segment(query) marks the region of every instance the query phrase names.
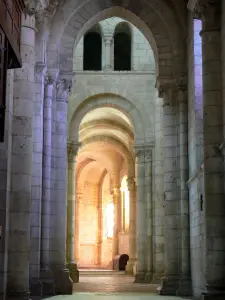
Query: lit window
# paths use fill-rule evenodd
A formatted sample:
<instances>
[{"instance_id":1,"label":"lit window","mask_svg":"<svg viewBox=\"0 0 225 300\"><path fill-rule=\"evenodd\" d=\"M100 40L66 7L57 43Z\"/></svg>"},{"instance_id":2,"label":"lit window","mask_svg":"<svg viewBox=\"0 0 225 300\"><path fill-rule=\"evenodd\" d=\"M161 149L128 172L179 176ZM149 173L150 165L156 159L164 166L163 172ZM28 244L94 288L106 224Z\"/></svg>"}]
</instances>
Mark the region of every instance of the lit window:
<instances>
[{"instance_id":1,"label":"lit window","mask_svg":"<svg viewBox=\"0 0 225 300\"><path fill-rule=\"evenodd\" d=\"M107 204L106 213L106 218L107 234L107 238L111 238L113 237L114 227L114 206L113 202L111 202Z\"/></svg>"}]
</instances>

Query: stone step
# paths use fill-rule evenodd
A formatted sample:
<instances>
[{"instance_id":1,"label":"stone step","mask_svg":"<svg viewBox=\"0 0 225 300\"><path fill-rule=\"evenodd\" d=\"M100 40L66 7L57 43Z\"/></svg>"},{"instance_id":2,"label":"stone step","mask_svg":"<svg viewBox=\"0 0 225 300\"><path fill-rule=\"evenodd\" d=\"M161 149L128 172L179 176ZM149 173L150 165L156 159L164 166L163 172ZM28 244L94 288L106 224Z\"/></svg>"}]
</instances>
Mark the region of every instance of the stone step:
<instances>
[{"instance_id":1,"label":"stone step","mask_svg":"<svg viewBox=\"0 0 225 300\"><path fill-rule=\"evenodd\" d=\"M104 276L108 277L115 276L130 276L126 274L125 271L118 271L110 270L102 269L104 270L96 269L79 269L79 275L82 276L97 276L101 277Z\"/></svg>"}]
</instances>

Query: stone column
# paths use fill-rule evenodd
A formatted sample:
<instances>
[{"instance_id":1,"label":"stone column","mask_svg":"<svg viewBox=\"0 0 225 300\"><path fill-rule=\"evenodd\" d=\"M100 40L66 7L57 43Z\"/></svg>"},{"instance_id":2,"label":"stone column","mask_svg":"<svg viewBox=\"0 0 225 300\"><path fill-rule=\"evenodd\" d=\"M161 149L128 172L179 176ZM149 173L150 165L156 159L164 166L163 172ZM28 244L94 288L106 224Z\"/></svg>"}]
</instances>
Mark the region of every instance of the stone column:
<instances>
[{"instance_id":1,"label":"stone column","mask_svg":"<svg viewBox=\"0 0 225 300\"><path fill-rule=\"evenodd\" d=\"M163 118L164 122L164 199L165 197L164 206L165 211L164 220L165 244L165 271L164 276L162 279L161 285L158 289L158 293L162 295L175 295L178 288L179 280L179 268L178 237L179 233L178 218L178 200L177 198L179 194L177 187L177 169L176 165L177 161L177 143L176 100L174 97L174 90L173 86L165 86L163 87L159 86L164 100L164 114Z\"/></svg>"},{"instance_id":2,"label":"stone column","mask_svg":"<svg viewBox=\"0 0 225 300\"><path fill-rule=\"evenodd\" d=\"M112 43L113 39L112 41L112 36L110 35L106 35L104 40L105 44L105 65L104 70L108 71L112 70L111 55Z\"/></svg>"},{"instance_id":3,"label":"stone column","mask_svg":"<svg viewBox=\"0 0 225 300\"><path fill-rule=\"evenodd\" d=\"M147 272L145 276L145 282L150 283L152 282L153 276L153 226L153 222L152 191L152 147L145 149L145 189L146 211L146 226L147 230L146 235L146 244Z\"/></svg>"},{"instance_id":4,"label":"stone column","mask_svg":"<svg viewBox=\"0 0 225 300\"><path fill-rule=\"evenodd\" d=\"M204 225L204 243L205 241L204 266L205 291L203 294L203 299L217 299L215 295L219 294L221 299L225 298L225 226L224 193L224 160L221 154L218 150L218 145L220 145L223 138L223 120L222 97L221 93L222 89L221 75L221 21L222 1L212 1L201 8L202 24L202 50L203 72L203 107L204 151L204 194L203 203Z\"/></svg>"},{"instance_id":5,"label":"stone column","mask_svg":"<svg viewBox=\"0 0 225 300\"><path fill-rule=\"evenodd\" d=\"M31 243L33 246L30 250L30 262L29 266L30 276L30 286L32 295L40 295L40 284L39 280L40 274L40 261L41 229L41 213L42 191L42 175L43 131L43 110L44 88L45 68L45 64L41 63L35 63L35 93L34 98L33 121L33 129L32 136L33 144L32 167L32 184L31 191L32 189L31 209L30 220L31 218L30 231Z\"/></svg>"},{"instance_id":6,"label":"stone column","mask_svg":"<svg viewBox=\"0 0 225 300\"><path fill-rule=\"evenodd\" d=\"M57 80L58 72L57 69L54 73L49 71L46 75L45 81L44 102L43 127L43 163L42 186L42 206L41 213L42 217L41 222L41 262L40 279L42 283L44 293L50 291L45 289L52 289L49 283L45 286L45 280L49 281L52 276L50 269L50 254L51 232L51 217L53 209L52 200L51 186L52 170L52 154L51 152L53 143L52 142L52 114L53 92L54 85L56 78Z\"/></svg>"},{"instance_id":7,"label":"stone column","mask_svg":"<svg viewBox=\"0 0 225 300\"><path fill-rule=\"evenodd\" d=\"M144 146L140 147L135 147L137 168L137 199L136 214L137 226L136 231L137 253L137 272L135 275L135 283L140 283L145 282L145 275L147 270L145 260L145 255L146 255L145 251L146 231L146 216L145 185L145 151Z\"/></svg>"},{"instance_id":8,"label":"stone column","mask_svg":"<svg viewBox=\"0 0 225 300\"><path fill-rule=\"evenodd\" d=\"M153 167L153 173L152 177L153 183L153 190L154 194L153 199L153 207L154 233L154 243L153 266L153 278L152 283L159 284L162 277L164 273L164 254L165 250L164 243L164 171L163 162L164 158L163 143L163 99L159 98L157 93L156 97L155 130L155 137L153 153L153 161L152 159Z\"/></svg>"},{"instance_id":9,"label":"stone column","mask_svg":"<svg viewBox=\"0 0 225 300\"><path fill-rule=\"evenodd\" d=\"M113 260L115 256L119 254L119 234L120 228L119 224L120 220L119 218L120 198L120 188L118 187L114 187L113 190L113 194L114 212L114 232L112 250L112 258Z\"/></svg>"},{"instance_id":10,"label":"stone column","mask_svg":"<svg viewBox=\"0 0 225 300\"><path fill-rule=\"evenodd\" d=\"M121 217L121 221L120 225L121 231L123 234L125 231L125 212L124 199L125 201L124 196L124 190L121 186L120 191L121 207L121 211L120 213Z\"/></svg>"},{"instance_id":11,"label":"stone column","mask_svg":"<svg viewBox=\"0 0 225 300\"><path fill-rule=\"evenodd\" d=\"M21 45L22 69L15 69L14 94L14 104L12 132L13 136L12 141L12 165L11 191L9 225L8 271L7 294L8 297L14 297L18 299L29 299L29 279L30 241L30 220L31 198L32 162L32 153L33 149L32 140L32 127L34 91L33 89L34 79L35 51L35 17L32 13L22 14Z\"/></svg>"},{"instance_id":12,"label":"stone column","mask_svg":"<svg viewBox=\"0 0 225 300\"><path fill-rule=\"evenodd\" d=\"M66 185L67 153L67 107L68 101L67 97L72 83L61 77L58 81L56 87L57 91L56 100L56 119L55 142L55 192L56 190L54 204L55 214L53 217L53 225L54 229L52 232L52 254L51 258L52 270L54 274L57 294L72 294L73 283L69 275L69 271L66 266L66 218L67 214L66 199Z\"/></svg>"},{"instance_id":13,"label":"stone column","mask_svg":"<svg viewBox=\"0 0 225 300\"><path fill-rule=\"evenodd\" d=\"M129 201L130 199L129 207L129 260L126 267L126 273L128 274L132 274L133 276L133 269L136 262L136 188L134 178L128 176L127 183L129 194Z\"/></svg>"},{"instance_id":14,"label":"stone column","mask_svg":"<svg viewBox=\"0 0 225 300\"><path fill-rule=\"evenodd\" d=\"M181 226L181 276L178 290L177 291L177 295L182 296L191 296L192 294L191 274L190 261L190 236L189 213L189 196L187 184L189 178L188 157L188 116L187 93L187 88L184 84L184 86L178 86L179 117L179 132L180 166L180 210L181 218L180 222Z\"/></svg>"},{"instance_id":15,"label":"stone column","mask_svg":"<svg viewBox=\"0 0 225 300\"><path fill-rule=\"evenodd\" d=\"M76 157L79 145L72 142L68 142L67 145L68 162L67 167L68 172L67 179L67 259L68 267L70 272L70 276L74 283L79 282L79 272L77 268L77 264L75 260L75 207L76 183L76 175L75 173Z\"/></svg>"}]
</instances>

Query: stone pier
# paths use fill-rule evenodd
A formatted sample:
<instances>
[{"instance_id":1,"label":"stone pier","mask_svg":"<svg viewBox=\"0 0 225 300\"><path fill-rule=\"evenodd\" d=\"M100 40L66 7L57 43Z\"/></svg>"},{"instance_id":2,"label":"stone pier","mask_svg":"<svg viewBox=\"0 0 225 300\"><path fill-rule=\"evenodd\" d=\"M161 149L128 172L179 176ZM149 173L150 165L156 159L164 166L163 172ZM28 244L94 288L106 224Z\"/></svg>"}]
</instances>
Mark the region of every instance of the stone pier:
<instances>
[{"instance_id":1,"label":"stone pier","mask_svg":"<svg viewBox=\"0 0 225 300\"><path fill-rule=\"evenodd\" d=\"M67 155L68 159L67 168L67 205L67 262L70 273L70 276L74 283L79 282L79 272L77 268L77 264L75 258L75 222L76 210L75 210L76 180L75 172L76 166L76 158L77 152L79 148L79 144L75 144L70 141L67 144Z\"/></svg>"},{"instance_id":2,"label":"stone pier","mask_svg":"<svg viewBox=\"0 0 225 300\"><path fill-rule=\"evenodd\" d=\"M21 45L21 52L23 67L15 71L14 84L14 98L13 119L12 132L13 136L12 143L12 161L11 170L12 174L11 185L11 194L9 218L9 237L8 260L7 297L14 297L18 299L29 299L29 270L30 250L31 246L30 241L30 223L31 201L32 162L32 154L33 150L32 137L33 111L34 94L33 87L34 82L35 52L35 18L34 14L22 14Z\"/></svg>"}]
</instances>

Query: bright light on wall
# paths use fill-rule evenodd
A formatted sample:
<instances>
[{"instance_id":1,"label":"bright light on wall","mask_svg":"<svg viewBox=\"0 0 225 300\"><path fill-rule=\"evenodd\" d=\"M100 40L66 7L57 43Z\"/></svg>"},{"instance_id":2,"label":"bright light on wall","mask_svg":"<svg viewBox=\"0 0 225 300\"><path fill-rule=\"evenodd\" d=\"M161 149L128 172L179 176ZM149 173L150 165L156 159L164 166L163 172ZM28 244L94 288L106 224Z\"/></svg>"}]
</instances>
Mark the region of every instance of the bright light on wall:
<instances>
[{"instance_id":1,"label":"bright light on wall","mask_svg":"<svg viewBox=\"0 0 225 300\"><path fill-rule=\"evenodd\" d=\"M125 210L125 231L129 230L129 207L130 205L129 192L127 188L124 192L125 196L124 202Z\"/></svg>"},{"instance_id":2,"label":"bright light on wall","mask_svg":"<svg viewBox=\"0 0 225 300\"><path fill-rule=\"evenodd\" d=\"M107 204L106 213L107 230L107 238L111 238L113 237L114 227L114 206L113 202L111 202Z\"/></svg>"}]
</instances>

